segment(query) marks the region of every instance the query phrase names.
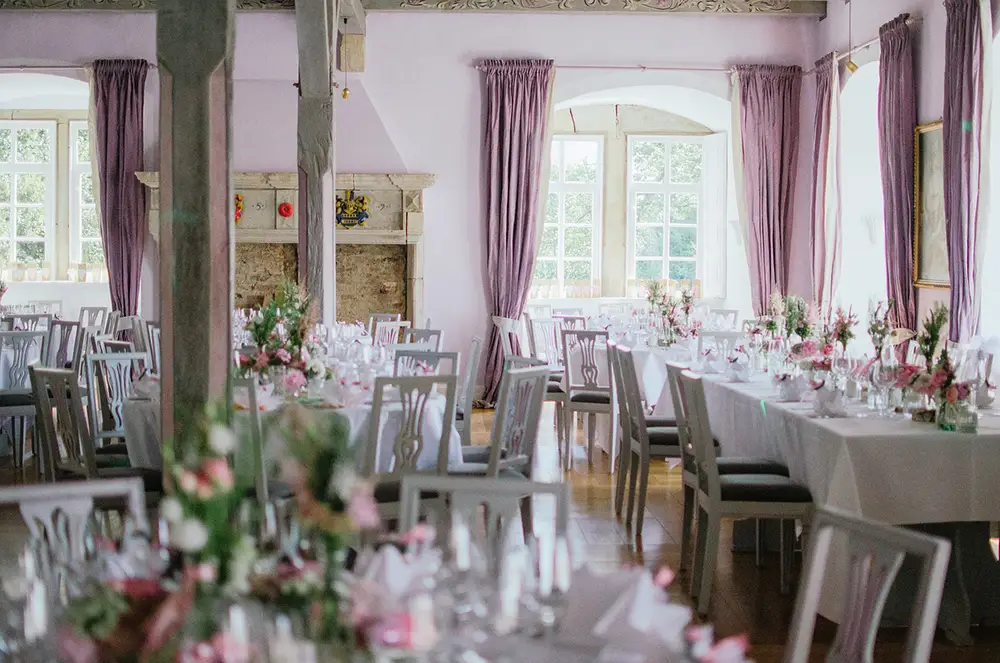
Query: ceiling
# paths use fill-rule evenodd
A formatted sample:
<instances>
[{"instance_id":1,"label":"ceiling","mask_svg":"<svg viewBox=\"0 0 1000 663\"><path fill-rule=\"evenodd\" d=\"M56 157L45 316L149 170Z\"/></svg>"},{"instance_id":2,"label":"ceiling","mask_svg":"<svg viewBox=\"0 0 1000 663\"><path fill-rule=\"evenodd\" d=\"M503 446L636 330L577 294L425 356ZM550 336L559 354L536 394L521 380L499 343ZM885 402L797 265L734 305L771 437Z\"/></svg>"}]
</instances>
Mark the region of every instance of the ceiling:
<instances>
[{"instance_id":1,"label":"ceiling","mask_svg":"<svg viewBox=\"0 0 1000 663\"><path fill-rule=\"evenodd\" d=\"M641 13L658 14L667 13L726 14L730 15L749 14L797 17L808 16L825 17L827 0L360 0L367 11L432 11L576 13ZM0 0L0 10L76 10L143 11L156 9L156 0ZM258 11L294 9L294 0L237 0L240 10Z\"/></svg>"}]
</instances>

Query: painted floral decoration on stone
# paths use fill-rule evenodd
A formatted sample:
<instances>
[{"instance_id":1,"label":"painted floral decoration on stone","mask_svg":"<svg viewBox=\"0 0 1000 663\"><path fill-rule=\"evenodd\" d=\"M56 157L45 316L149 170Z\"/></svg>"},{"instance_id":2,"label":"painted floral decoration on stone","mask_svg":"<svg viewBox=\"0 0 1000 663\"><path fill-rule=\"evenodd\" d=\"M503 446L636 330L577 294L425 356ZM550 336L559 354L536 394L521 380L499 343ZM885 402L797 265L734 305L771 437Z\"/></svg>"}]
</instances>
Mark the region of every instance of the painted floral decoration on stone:
<instances>
[{"instance_id":1,"label":"painted floral decoration on stone","mask_svg":"<svg viewBox=\"0 0 1000 663\"><path fill-rule=\"evenodd\" d=\"M284 202L279 205L278 210L279 215L284 218L288 218L292 216L294 211L293 205L288 202Z\"/></svg>"},{"instance_id":2,"label":"painted floral decoration on stone","mask_svg":"<svg viewBox=\"0 0 1000 663\"><path fill-rule=\"evenodd\" d=\"M243 194L236 194L234 199L235 205L235 223L238 224L241 220L243 213L245 205L245 200Z\"/></svg>"}]
</instances>

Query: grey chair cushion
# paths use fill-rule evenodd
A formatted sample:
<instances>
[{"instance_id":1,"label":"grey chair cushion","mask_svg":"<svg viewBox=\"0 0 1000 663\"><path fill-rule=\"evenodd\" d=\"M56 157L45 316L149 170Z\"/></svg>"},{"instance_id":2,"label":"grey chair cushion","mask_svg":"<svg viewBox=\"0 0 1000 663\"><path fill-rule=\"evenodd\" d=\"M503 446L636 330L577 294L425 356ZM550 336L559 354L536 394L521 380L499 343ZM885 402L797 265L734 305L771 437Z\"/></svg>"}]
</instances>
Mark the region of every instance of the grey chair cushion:
<instances>
[{"instance_id":1,"label":"grey chair cushion","mask_svg":"<svg viewBox=\"0 0 1000 663\"><path fill-rule=\"evenodd\" d=\"M560 383L556 382L550 381L547 385L546 389L547 393L555 393L564 394L565 392Z\"/></svg>"},{"instance_id":2,"label":"grey chair cushion","mask_svg":"<svg viewBox=\"0 0 1000 663\"><path fill-rule=\"evenodd\" d=\"M104 455L128 455L128 449L126 444L122 442L123 443L116 443L106 444L95 449L95 453L99 456Z\"/></svg>"},{"instance_id":3,"label":"grey chair cushion","mask_svg":"<svg viewBox=\"0 0 1000 663\"><path fill-rule=\"evenodd\" d=\"M0 408L5 407L26 407L34 405L34 398L33 394L4 394L0 396Z\"/></svg>"},{"instance_id":4,"label":"grey chair cushion","mask_svg":"<svg viewBox=\"0 0 1000 663\"><path fill-rule=\"evenodd\" d=\"M456 476L481 476L486 474L488 470L488 464L484 463L463 463L462 465L449 467L449 475ZM497 477L501 479L527 480L527 477L522 473L512 469L504 469L499 471Z\"/></svg>"},{"instance_id":5,"label":"grey chair cushion","mask_svg":"<svg viewBox=\"0 0 1000 663\"><path fill-rule=\"evenodd\" d=\"M455 419L457 421L464 421L465 417L465 416L464 412L460 409L456 408Z\"/></svg>"},{"instance_id":6,"label":"grey chair cushion","mask_svg":"<svg viewBox=\"0 0 1000 663\"><path fill-rule=\"evenodd\" d=\"M765 459L745 457L732 457L724 456L717 458L717 463L720 474L769 474L789 477L788 467L779 462Z\"/></svg>"},{"instance_id":7,"label":"grey chair cushion","mask_svg":"<svg viewBox=\"0 0 1000 663\"><path fill-rule=\"evenodd\" d=\"M101 454L96 456L96 462L99 469L110 468L114 467L123 468L131 467L128 455L112 454Z\"/></svg>"},{"instance_id":8,"label":"grey chair cushion","mask_svg":"<svg viewBox=\"0 0 1000 663\"><path fill-rule=\"evenodd\" d=\"M378 483L375 488L374 495L376 502L381 503L386 503L399 502L401 498L401 480L391 480ZM435 491L421 491L421 499L432 499L437 498L439 494Z\"/></svg>"},{"instance_id":9,"label":"grey chair cushion","mask_svg":"<svg viewBox=\"0 0 1000 663\"><path fill-rule=\"evenodd\" d=\"M675 427L652 427L647 429L647 434L651 445L668 445L679 446L680 442L678 429Z\"/></svg>"},{"instance_id":10,"label":"grey chair cushion","mask_svg":"<svg viewBox=\"0 0 1000 663\"><path fill-rule=\"evenodd\" d=\"M482 445L480 446L470 446L462 448L463 463L489 463L490 445ZM500 457L505 458L507 454L506 450L502 449Z\"/></svg>"},{"instance_id":11,"label":"grey chair cushion","mask_svg":"<svg viewBox=\"0 0 1000 663\"><path fill-rule=\"evenodd\" d=\"M779 502L804 503L812 502L812 497L808 488L792 481L788 477L768 474L731 474L720 476L722 501Z\"/></svg>"},{"instance_id":12,"label":"grey chair cushion","mask_svg":"<svg viewBox=\"0 0 1000 663\"><path fill-rule=\"evenodd\" d=\"M672 428L676 429L677 425L675 418L669 417L646 416L645 421L647 429L652 428ZM631 424L634 429L638 427L638 420L634 417L632 417Z\"/></svg>"},{"instance_id":13,"label":"grey chair cushion","mask_svg":"<svg viewBox=\"0 0 1000 663\"><path fill-rule=\"evenodd\" d=\"M570 397L570 402L579 403L602 404L610 404L610 393L602 391L595 391L582 390L578 391L574 391Z\"/></svg>"}]
</instances>

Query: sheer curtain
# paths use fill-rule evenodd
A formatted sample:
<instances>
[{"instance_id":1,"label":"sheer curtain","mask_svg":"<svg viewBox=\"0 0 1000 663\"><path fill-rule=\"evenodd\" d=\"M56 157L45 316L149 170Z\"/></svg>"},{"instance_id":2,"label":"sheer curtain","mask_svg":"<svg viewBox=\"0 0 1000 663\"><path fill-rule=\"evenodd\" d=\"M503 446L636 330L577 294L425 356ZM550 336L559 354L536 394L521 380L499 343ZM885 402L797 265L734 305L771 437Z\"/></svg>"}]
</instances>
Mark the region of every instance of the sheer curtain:
<instances>
[{"instance_id":1,"label":"sheer curtain","mask_svg":"<svg viewBox=\"0 0 1000 663\"><path fill-rule=\"evenodd\" d=\"M980 335L987 338L1000 337L1000 298L994 294L990 284L1000 284L1000 219L1000 205L992 199L989 214L991 232L980 238L985 250L985 256L981 273L982 282L986 285L986 296L983 297L980 320ZM993 131L990 138L991 155L1000 154L1000 130L995 129L1000 126L1000 104L993 103L991 113ZM992 81L994 90L1000 89L1000 67L997 62L997 55L1000 39L994 40ZM1000 167L990 167L989 179L991 191L1000 191Z\"/></svg>"}]
</instances>

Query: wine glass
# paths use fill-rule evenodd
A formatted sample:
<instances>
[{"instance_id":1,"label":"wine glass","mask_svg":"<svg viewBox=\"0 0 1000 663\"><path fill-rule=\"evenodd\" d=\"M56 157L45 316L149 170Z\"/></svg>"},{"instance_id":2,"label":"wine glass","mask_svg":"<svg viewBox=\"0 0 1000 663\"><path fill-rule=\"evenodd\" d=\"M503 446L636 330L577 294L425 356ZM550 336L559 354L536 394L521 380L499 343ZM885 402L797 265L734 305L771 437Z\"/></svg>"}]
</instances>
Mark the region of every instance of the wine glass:
<instances>
[{"instance_id":1,"label":"wine glass","mask_svg":"<svg viewBox=\"0 0 1000 663\"><path fill-rule=\"evenodd\" d=\"M876 400L877 411L879 416L887 416L889 408L889 393L896 381L898 366L894 363L888 362L884 360L879 360L873 364L871 374L871 382L877 389Z\"/></svg>"},{"instance_id":2,"label":"wine glass","mask_svg":"<svg viewBox=\"0 0 1000 663\"><path fill-rule=\"evenodd\" d=\"M831 370L835 377L836 381L836 386L838 390L842 390L846 389L846 380L852 369L852 359L847 355L846 348L836 350L834 358L831 364Z\"/></svg>"}]
</instances>

